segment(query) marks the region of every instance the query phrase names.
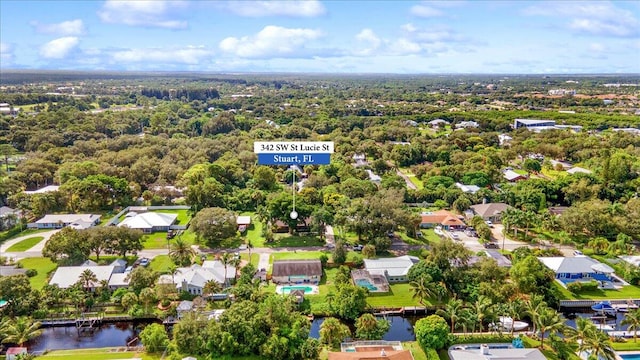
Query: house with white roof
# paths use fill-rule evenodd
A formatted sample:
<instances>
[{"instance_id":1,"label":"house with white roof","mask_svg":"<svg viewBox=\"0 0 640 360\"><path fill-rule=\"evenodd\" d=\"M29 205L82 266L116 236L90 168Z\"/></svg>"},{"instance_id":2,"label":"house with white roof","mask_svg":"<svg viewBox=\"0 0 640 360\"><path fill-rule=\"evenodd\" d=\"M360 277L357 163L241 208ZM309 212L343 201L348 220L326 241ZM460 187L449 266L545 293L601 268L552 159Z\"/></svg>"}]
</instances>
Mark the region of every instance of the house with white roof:
<instances>
[{"instance_id":1,"label":"house with white roof","mask_svg":"<svg viewBox=\"0 0 640 360\"><path fill-rule=\"evenodd\" d=\"M450 348L448 352L450 360L487 360L491 359L500 360L545 360L546 358L544 354L537 348L515 348L508 345L512 344L482 344L478 346L466 345L455 345Z\"/></svg>"},{"instance_id":2,"label":"house with white roof","mask_svg":"<svg viewBox=\"0 0 640 360\"><path fill-rule=\"evenodd\" d=\"M365 259L364 262L365 269L372 275L379 274L384 275L389 283L396 282L404 282L408 281L407 275L409 270L412 266L420 261L417 257L406 255L398 257L392 258L369 259Z\"/></svg>"},{"instance_id":3,"label":"house with white roof","mask_svg":"<svg viewBox=\"0 0 640 360\"><path fill-rule=\"evenodd\" d=\"M372 170L368 169L364 170L366 171L369 177L369 180L374 183L379 185L381 182L381 177L373 172Z\"/></svg>"},{"instance_id":4,"label":"house with white roof","mask_svg":"<svg viewBox=\"0 0 640 360\"><path fill-rule=\"evenodd\" d=\"M170 228L176 221L178 215L174 213L168 213L150 212L138 213L130 211L122 222L121 222L116 226L126 226L133 229L139 229L145 233L149 233L163 231L168 231Z\"/></svg>"},{"instance_id":5,"label":"house with white roof","mask_svg":"<svg viewBox=\"0 0 640 360\"><path fill-rule=\"evenodd\" d=\"M475 194L476 192L480 190L480 187L479 187L475 185L467 185L457 182L456 181L455 186L461 190L465 193Z\"/></svg>"},{"instance_id":6,"label":"house with white roof","mask_svg":"<svg viewBox=\"0 0 640 360\"><path fill-rule=\"evenodd\" d=\"M238 230L241 232L243 232L247 230L251 223L251 216L247 216L237 216L237 220Z\"/></svg>"},{"instance_id":7,"label":"house with white roof","mask_svg":"<svg viewBox=\"0 0 640 360\"><path fill-rule=\"evenodd\" d=\"M209 281L214 281L223 284L227 284L235 280L236 276L236 268L230 265L226 265L226 279L225 276L225 266L218 260L212 261L204 261L202 265L195 264L189 267L178 268L173 275L162 275L158 280L158 284L175 284L178 291L184 291L194 295L203 295L203 291L205 284Z\"/></svg>"},{"instance_id":8,"label":"house with white roof","mask_svg":"<svg viewBox=\"0 0 640 360\"><path fill-rule=\"evenodd\" d=\"M100 223L101 215L97 214L47 214L42 218L28 225L29 228L48 229L59 229L68 226L78 229L84 229L92 227Z\"/></svg>"},{"instance_id":9,"label":"house with white roof","mask_svg":"<svg viewBox=\"0 0 640 360\"><path fill-rule=\"evenodd\" d=\"M114 272L114 266L69 266L67 267L58 267L49 282L49 285L58 285L58 287L65 289L70 287L77 283L80 279L81 275L85 270L89 270L96 275L97 281L90 283L89 290L94 291L101 286L101 282L105 281L109 282L109 286L112 287L110 281ZM123 279L118 279L119 287L128 287L128 280ZM128 274L119 274L123 276Z\"/></svg>"},{"instance_id":10,"label":"house with white roof","mask_svg":"<svg viewBox=\"0 0 640 360\"><path fill-rule=\"evenodd\" d=\"M599 282L604 285L613 283L616 278L614 278L614 270L607 265L587 256L575 256L573 257L538 257L538 260L555 273L555 277L565 288L568 283L577 281L584 282L588 282L594 280Z\"/></svg>"},{"instance_id":11,"label":"house with white roof","mask_svg":"<svg viewBox=\"0 0 640 360\"><path fill-rule=\"evenodd\" d=\"M512 170L506 170L504 171L503 172L503 178L510 182L515 182L521 180L525 180L526 178L526 176L519 174Z\"/></svg>"},{"instance_id":12,"label":"house with white roof","mask_svg":"<svg viewBox=\"0 0 640 360\"><path fill-rule=\"evenodd\" d=\"M24 191L25 194L39 194L57 191L59 190L60 186L54 185L49 185L39 189L31 191Z\"/></svg>"}]
</instances>

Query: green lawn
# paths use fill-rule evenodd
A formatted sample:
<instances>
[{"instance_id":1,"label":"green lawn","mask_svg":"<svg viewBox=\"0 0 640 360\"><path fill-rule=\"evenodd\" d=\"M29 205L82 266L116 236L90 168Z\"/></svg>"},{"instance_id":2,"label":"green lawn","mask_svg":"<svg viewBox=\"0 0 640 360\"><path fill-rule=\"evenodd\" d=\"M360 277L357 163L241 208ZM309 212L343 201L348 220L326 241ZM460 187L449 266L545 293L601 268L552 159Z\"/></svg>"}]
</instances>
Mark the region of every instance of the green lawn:
<instances>
[{"instance_id":1,"label":"green lawn","mask_svg":"<svg viewBox=\"0 0 640 360\"><path fill-rule=\"evenodd\" d=\"M30 278L30 283L32 287L36 289L40 289L44 287L47 283L49 271L50 272L57 268L57 264L53 263L50 259L42 257L38 258L28 258L20 260L19 262L23 267L25 269L34 269L37 271L37 275Z\"/></svg>"},{"instance_id":2,"label":"green lawn","mask_svg":"<svg viewBox=\"0 0 640 360\"><path fill-rule=\"evenodd\" d=\"M27 229L11 237L4 240L5 241L0 241L1 242L9 241L10 240L25 236L38 234L41 233L50 231L53 229ZM5 233L7 232L3 232L3 234Z\"/></svg>"},{"instance_id":3,"label":"green lawn","mask_svg":"<svg viewBox=\"0 0 640 360\"><path fill-rule=\"evenodd\" d=\"M560 291L563 299L572 300L599 300L604 299L608 300L617 299L632 299L640 298L640 287L632 285L625 286L618 290L603 290L599 289L594 291L583 291L578 294L573 294L556 282L553 283Z\"/></svg>"},{"instance_id":4,"label":"green lawn","mask_svg":"<svg viewBox=\"0 0 640 360\"><path fill-rule=\"evenodd\" d=\"M409 284L403 283L405 284L390 284L390 291L387 293L370 293L366 303L373 307L392 307L415 306L420 306L431 305L431 302L425 301L424 305L420 303L417 299L413 299L413 292L412 292Z\"/></svg>"},{"instance_id":5,"label":"green lawn","mask_svg":"<svg viewBox=\"0 0 640 360\"><path fill-rule=\"evenodd\" d=\"M640 341L634 341L633 339L629 339L625 342L613 342L612 344L613 349L617 351L636 351L640 350ZM640 336L640 331L638 334L639 338Z\"/></svg>"},{"instance_id":6,"label":"green lawn","mask_svg":"<svg viewBox=\"0 0 640 360\"><path fill-rule=\"evenodd\" d=\"M403 349L408 350L410 350L413 356L414 360L427 360L427 356L424 351L418 343L419 342L413 341L409 341L411 342L402 342L403 348Z\"/></svg>"},{"instance_id":7,"label":"green lawn","mask_svg":"<svg viewBox=\"0 0 640 360\"><path fill-rule=\"evenodd\" d=\"M161 359L161 354L149 354L142 352L121 352L116 350L119 348L94 348L92 349L62 350L57 350L51 351L44 355L37 357L39 358L48 359L95 360L129 359L134 358L140 358L144 360L157 360Z\"/></svg>"},{"instance_id":8,"label":"green lawn","mask_svg":"<svg viewBox=\"0 0 640 360\"><path fill-rule=\"evenodd\" d=\"M162 273L169 272L167 271L171 268L170 267L175 265L168 255L159 255L157 256L151 260L149 267L153 270Z\"/></svg>"},{"instance_id":9,"label":"green lawn","mask_svg":"<svg viewBox=\"0 0 640 360\"><path fill-rule=\"evenodd\" d=\"M318 246L322 246L326 243L317 236L296 236L288 234L274 234L274 241L269 243L264 244L267 247L301 247Z\"/></svg>"},{"instance_id":10,"label":"green lawn","mask_svg":"<svg viewBox=\"0 0 640 360\"><path fill-rule=\"evenodd\" d=\"M10 252L21 252L29 250L31 248L37 244L45 238L41 236L34 236L36 237L31 237L14 244L5 251Z\"/></svg>"},{"instance_id":11,"label":"green lawn","mask_svg":"<svg viewBox=\"0 0 640 360\"><path fill-rule=\"evenodd\" d=\"M259 263L260 254L252 252L251 255L250 263L257 267ZM243 253L241 254L240 255L242 260L247 261L249 261L249 254L247 253Z\"/></svg>"},{"instance_id":12,"label":"green lawn","mask_svg":"<svg viewBox=\"0 0 640 360\"><path fill-rule=\"evenodd\" d=\"M265 240L262 234L263 224L257 218L254 213L250 212L245 212L240 215L247 215L251 216L251 223L243 237L250 241L253 247L265 247Z\"/></svg>"},{"instance_id":13,"label":"green lawn","mask_svg":"<svg viewBox=\"0 0 640 360\"><path fill-rule=\"evenodd\" d=\"M156 232L149 234L144 234L141 239L144 249L158 249L167 248L167 240L166 238L167 232Z\"/></svg>"},{"instance_id":14,"label":"green lawn","mask_svg":"<svg viewBox=\"0 0 640 360\"><path fill-rule=\"evenodd\" d=\"M331 251L325 250L323 251L309 251L283 252L273 253L271 256L271 261L276 260L285 260L308 259L318 259L323 254L327 255L331 261L332 258ZM351 262L356 260L359 255L359 253L352 251L347 251L347 262Z\"/></svg>"},{"instance_id":15,"label":"green lawn","mask_svg":"<svg viewBox=\"0 0 640 360\"><path fill-rule=\"evenodd\" d=\"M191 215L190 210L185 209L183 210L154 210L154 212L165 213L177 214L178 215L177 220L177 224L180 225L187 225L191 219Z\"/></svg>"}]
</instances>

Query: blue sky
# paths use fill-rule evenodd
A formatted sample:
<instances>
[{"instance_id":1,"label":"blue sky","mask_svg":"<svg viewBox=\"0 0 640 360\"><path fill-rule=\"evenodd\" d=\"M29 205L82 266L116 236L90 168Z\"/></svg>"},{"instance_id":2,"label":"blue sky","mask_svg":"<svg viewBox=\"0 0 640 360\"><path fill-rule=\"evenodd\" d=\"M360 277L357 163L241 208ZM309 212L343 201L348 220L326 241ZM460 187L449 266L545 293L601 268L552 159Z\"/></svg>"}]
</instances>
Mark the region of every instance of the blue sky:
<instances>
[{"instance_id":1,"label":"blue sky","mask_svg":"<svg viewBox=\"0 0 640 360\"><path fill-rule=\"evenodd\" d=\"M142 1L58 1L0 0L0 68L115 70L259 72L394 73L640 73L640 1L351 1L347 0L321 1L164 1L160 0Z\"/></svg>"}]
</instances>

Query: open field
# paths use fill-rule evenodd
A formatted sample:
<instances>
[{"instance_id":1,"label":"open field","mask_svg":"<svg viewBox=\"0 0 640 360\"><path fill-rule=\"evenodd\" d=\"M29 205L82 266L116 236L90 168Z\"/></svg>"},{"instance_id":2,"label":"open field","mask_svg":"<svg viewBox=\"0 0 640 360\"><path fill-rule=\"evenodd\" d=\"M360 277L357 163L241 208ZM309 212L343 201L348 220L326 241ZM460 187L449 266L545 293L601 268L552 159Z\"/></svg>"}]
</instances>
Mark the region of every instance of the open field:
<instances>
[{"instance_id":1,"label":"open field","mask_svg":"<svg viewBox=\"0 0 640 360\"><path fill-rule=\"evenodd\" d=\"M48 273L56 269L57 265L47 258L41 257L39 258L28 258L20 260L19 262L23 267L25 269L34 269L37 271L37 275L30 278L30 283L33 288L38 289L42 289L47 283Z\"/></svg>"},{"instance_id":2,"label":"open field","mask_svg":"<svg viewBox=\"0 0 640 360\"><path fill-rule=\"evenodd\" d=\"M31 237L23 240L13 245L7 249L7 252L20 252L28 250L37 244L45 238L41 236L34 236L36 237Z\"/></svg>"}]
</instances>

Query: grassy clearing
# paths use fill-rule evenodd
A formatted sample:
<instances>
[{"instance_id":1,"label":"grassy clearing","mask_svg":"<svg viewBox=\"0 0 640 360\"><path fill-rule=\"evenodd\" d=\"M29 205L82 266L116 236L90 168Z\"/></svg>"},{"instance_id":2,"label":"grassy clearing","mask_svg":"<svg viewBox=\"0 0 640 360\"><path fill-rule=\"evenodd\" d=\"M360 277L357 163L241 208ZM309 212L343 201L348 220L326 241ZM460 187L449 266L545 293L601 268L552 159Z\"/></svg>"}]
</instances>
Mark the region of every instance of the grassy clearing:
<instances>
[{"instance_id":1,"label":"grassy clearing","mask_svg":"<svg viewBox=\"0 0 640 360\"><path fill-rule=\"evenodd\" d=\"M625 286L618 290L605 290L599 289L592 291L583 291L578 294L573 294L556 282L553 284L559 289L563 299L572 300L603 300L622 299L624 300L634 298L640 298L640 287L632 285Z\"/></svg>"},{"instance_id":2,"label":"grassy clearing","mask_svg":"<svg viewBox=\"0 0 640 360\"><path fill-rule=\"evenodd\" d=\"M142 352L121 352L117 351L117 348L93 348L91 349L63 350L57 350L51 351L44 355L37 357L39 358L48 359L95 360L103 360L124 359L139 358L143 360L157 360L161 359L161 354L149 354Z\"/></svg>"},{"instance_id":3,"label":"grassy clearing","mask_svg":"<svg viewBox=\"0 0 640 360\"><path fill-rule=\"evenodd\" d=\"M149 267L153 270L162 273L167 273L172 266L175 266L174 262L172 261L168 255L158 255L151 260Z\"/></svg>"},{"instance_id":4,"label":"grassy clearing","mask_svg":"<svg viewBox=\"0 0 640 360\"><path fill-rule=\"evenodd\" d=\"M409 284L391 284L389 293L370 293L366 303L373 307L393 307L416 306L427 306L433 304L429 301L425 301L424 305L419 302L418 300L413 298L413 293Z\"/></svg>"},{"instance_id":5,"label":"grassy clearing","mask_svg":"<svg viewBox=\"0 0 640 360\"><path fill-rule=\"evenodd\" d=\"M413 355L414 360L427 360L427 356L424 351L416 341L411 341L409 342L402 342L403 348L406 350L410 350Z\"/></svg>"},{"instance_id":6,"label":"grassy clearing","mask_svg":"<svg viewBox=\"0 0 640 360\"><path fill-rule=\"evenodd\" d=\"M27 251L40 242L45 238L41 236L34 236L36 237L31 237L23 240L13 245L6 250L8 252L20 252Z\"/></svg>"},{"instance_id":7,"label":"grassy clearing","mask_svg":"<svg viewBox=\"0 0 640 360\"><path fill-rule=\"evenodd\" d=\"M166 238L167 232L157 232L155 233L147 234L143 235L141 240L143 245L143 249L158 249L167 248L168 242Z\"/></svg>"},{"instance_id":8,"label":"grassy clearing","mask_svg":"<svg viewBox=\"0 0 640 360\"><path fill-rule=\"evenodd\" d=\"M30 278L30 283L33 288L38 289L42 289L47 283L48 278L48 274L52 271L57 268L57 264L53 263L49 258L40 257L38 258L28 258L20 260L19 262L23 267L25 269L34 269L37 271L37 275Z\"/></svg>"},{"instance_id":9,"label":"grassy clearing","mask_svg":"<svg viewBox=\"0 0 640 360\"><path fill-rule=\"evenodd\" d=\"M154 210L154 212L163 213L177 214L178 216L176 220L178 225L187 225L191 219L191 215L190 210L184 209L182 210Z\"/></svg>"},{"instance_id":10,"label":"grassy clearing","mask_svg":"<svg viewBox=\"0 0 640 360\"><path fill-rule=\"evenodd\" d=\"M299 247L322 246L325 244L325 241L320 239L318 236L295 236L287 234L274 234L274 241L269 243L264 244L267 247Z\"/></svg>"},{"instance_id":11,"label":"grassy clearing","mask_svg":"<svg viewBox=\"0 0 640 360\"><path fill-rule=\"evenodd\" d=\"M251 223L243 237L250 241L253 247L265 247L265 239L262 235L263 228L263 224L258 220L256 215L252 212L245 212L240 215L246 215L251 216Z\"/></svg>"}]
</instances>

